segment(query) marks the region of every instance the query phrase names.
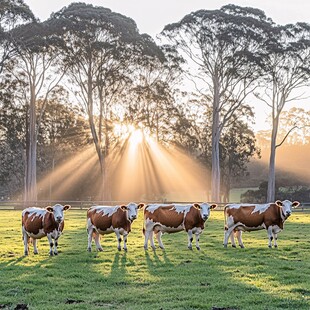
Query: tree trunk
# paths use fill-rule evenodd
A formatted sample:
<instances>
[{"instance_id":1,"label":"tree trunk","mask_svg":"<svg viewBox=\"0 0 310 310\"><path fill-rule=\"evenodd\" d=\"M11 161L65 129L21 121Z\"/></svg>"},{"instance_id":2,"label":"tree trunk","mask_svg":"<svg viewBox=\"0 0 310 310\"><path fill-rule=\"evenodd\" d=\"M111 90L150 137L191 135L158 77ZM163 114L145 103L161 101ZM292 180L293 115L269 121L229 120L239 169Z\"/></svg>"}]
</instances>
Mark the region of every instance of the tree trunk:
<instances>
[{"instance_id":1,"label":"tree trunk","mask_svg":"<svg viewBox=\"0 0 310 310\"><path fill-rule=\"evenodd\" d=\"M37 199L36 173L36 161L37 149L36 136L37 138L36 131L36 105L35 88L33 84L30 87L31 96L30 96L29 119L28 145L26 153L27 155L26 183L25 199L26 203L35 202Z\"/></svg>"},{"instance_id":2,"label":"tree trunk","mask_svg":"<svg viewBox=\"0 0 310 310\"><path fill-rule=\"evenodd\" d=\"M219 94L218 80L214 77L214 87L213 110L212 133L212 160L211 165L212 163L211 182L211 200L214 202L220 202L220 166L219 149L220 143L219 145L220 139L220 125L219 102L220 99Z\"/></svg>"},{"instance_id":3,"label":"tree trunk","mask_svg":"<svg viewBox=\"0 0 310 310\"><path fill-rule=\"evenodd\" d=\"M267 202L274 202L275 200L275 166L276 146L276 141L278 128L279 122L279 118L278 116L274 118L273 119L273 123L271 140L270 155L269 164L268 181L267 198Z\"/></svg>"}]
</instances>

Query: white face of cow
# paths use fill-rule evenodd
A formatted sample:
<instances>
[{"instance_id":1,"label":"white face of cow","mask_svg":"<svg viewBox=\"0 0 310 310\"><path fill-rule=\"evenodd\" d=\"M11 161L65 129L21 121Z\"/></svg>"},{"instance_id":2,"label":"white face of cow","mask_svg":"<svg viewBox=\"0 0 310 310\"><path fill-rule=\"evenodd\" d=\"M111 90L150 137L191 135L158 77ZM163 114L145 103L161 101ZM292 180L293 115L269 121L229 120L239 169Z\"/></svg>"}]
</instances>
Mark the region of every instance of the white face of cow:
<instances>
[{"instance_id":1,"label":"white face of cow","mask_svg":"<svg viewBox=\"0 0 310 310\"><path fill-rule=\"evenodd\" d=\"M57 223L61 223L64 219L64 211L72 207L68 205L63 206L59 204L57 204L52 207L50 206L46 207L46 210L51 213L53 213L54 218Z\"/></svg>"},{"instance_id":2,"label":"white face of cow","mask_svg":"<svg viewBox=\"0 0 310 310\"><path fill-rule=\"evenodd\" d=\"M210 210L211 210L217 207L217 205L215 204L209 205L208 203L204 203L200 204L195 203L193 206L197 209L200 210L200 213L203 220L206 221L210 216Z\"/></svg>"},{"instance_id":3,"label":"white face of cow","mask_svg":"<svg viewBox=\"0 0 310 310\"><path fill-rule=\"evenodd\" d=\"M138 210L143 208L144 206L143 202L138 205L135 203L130 203L126 206L123 206L121 207L124 211L127 210L127 217L130 222L132 222L137 218Z\"/></svg>"},{"instance_id":4,"label":"white face of cow","mask_svg":"<svg viewBox=\"0 0 310 310\"><path fill-rule=\"evenodd\" d=\"M287 218L291 215L292 211L292 209L297 207L301 204L297 201L295 201L292 203L291 201L287 200L282 201L282 202L278 200L276 201L276 205L282 208L282 212L285 217L286 218Z\"/></svg>"}]
</instances>

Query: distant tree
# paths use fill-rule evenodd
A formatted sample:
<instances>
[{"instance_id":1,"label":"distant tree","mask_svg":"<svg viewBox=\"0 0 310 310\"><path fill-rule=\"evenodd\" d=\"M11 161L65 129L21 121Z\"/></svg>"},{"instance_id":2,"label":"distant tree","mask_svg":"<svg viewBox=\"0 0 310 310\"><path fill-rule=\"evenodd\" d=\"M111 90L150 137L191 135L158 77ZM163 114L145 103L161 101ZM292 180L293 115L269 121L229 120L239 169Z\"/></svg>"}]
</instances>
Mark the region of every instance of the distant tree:
<instances>
[{"instance_id":1,"label":"distant tree","mask_svg":"<svg viewBox=\"0 0 310 310\"><path fill-rule=\"evenodd\" d=\"M213 11L200 10L185 16L180 22L168 25L164 29L162 34L171 41L185 58L196 68L196 73L189 69L187 74L195 83L196 87L212 104L212 201L219 201L220 197L220 142L222 131L230 122L236 110L242 106L248 94L252 92L255 87L255 82L260 73L257 65L260 60L260 44L267 39L271 23L262 11L256 9L229 5Z\"/></svg>"},{"instance_id":2,"label":"distant tree","mask_svg":"<svg viewBox=\"0 0 310 310\"><path fill-rule=\"evenodd\" d=\"M276 150L286 139L294 127L289 128L282 141L277 143L278 132L281 113L287 103L301 98L302 93L297 91L301 88L309 85L310 49L310 25L306 24L298 23L296 25L274 26L270 34L270 40L264 42L262 46L262 50L265 54L263 55L261 64L264 71L262 89L262 95L257 93L257 97L264 101L271 109L272 127L270 147L269 171L268 180L267 201L272 202L275 198L275 166Z\"/></svg>"}]
</instances>

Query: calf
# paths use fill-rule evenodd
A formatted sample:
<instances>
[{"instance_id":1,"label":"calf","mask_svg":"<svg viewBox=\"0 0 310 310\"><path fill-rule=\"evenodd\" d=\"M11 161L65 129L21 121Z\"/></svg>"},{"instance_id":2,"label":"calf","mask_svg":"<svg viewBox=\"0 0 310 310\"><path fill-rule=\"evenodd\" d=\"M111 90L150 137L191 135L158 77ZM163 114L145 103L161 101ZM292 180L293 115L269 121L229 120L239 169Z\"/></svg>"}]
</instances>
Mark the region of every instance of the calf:
<instances>
[{"instance_id":1,"label":"calf","mask_svg":"<svg viewBox=\"0 0 310 310\"><path fill-rule=\"evenodd\" d=\"M274 247L277 247L277 235L283 228L285 220L292 214L292 208L298 207L300 203L296 201L292 203L288 199L282 202L278 200L274 203L260 204L230 204L225 206L224 212L225 222L224 243L224 247L227 247L229 235L231 238L232 247L236 247L233 232L236 236L240 247L244 248L242 240L242 231L252 231L266 229L268 234L269 241L268 246L272 248L272 241L274 238Z\"/></svg>"},{"instance_id":2,"label":"calf","mask_svg":"<svg viewBox=\"0 0 310 310\"><path fill-rule=\"evenodd\" d=\"M62 233L64 226L64 212L62 211L68 210L71 206L67 205L63 206L59 204L52 206L54 207L49 206L44 209L32 207L24 209L22 213L22 230L24 246L24 254L28 255L29 251L29 247L28 245L31 237L34 249L34 254L38 254L37 243L37 239L41 239L42 237L47 236L49 242L50 248L49 255L58 255L57 245L58 247L58 239ZM56 242L54 244L52 239Z\"/></svg>"},{"instance_id":3,"label":"calf","mask_svg":"<svg viewBox=\"0 0 310 310\"><path fill-rule=\"evenodd\" d=\"M100 243L100 235L109 234L114 232L116 235L118 243L118 250L121 250L121 239L120 235L123 235L124 246L123 249L127 252L127 237L131 229L131 224L137 217L138 210L144 207L144 204L141 203L138 205L134 203L130 203L126 206L124 205L111 207L107 206L94 206L90 208L87 212L87 221L88 243L88 251L91 252L92 239L93 237L98 251L103 251L102 247Z\"/></svg>"},{"instance_id":4,"label":"calf","mask_svg":"<svg viewBox=\"0 0 310 310\"><path fill-rule=\"evenodd\" d=\"M210 217L210 210L216 208L217 205L213 204L203 203L201 204L196 203L192 204L168 204L170 205L154 204L148 205L144 210L144 229L143 229L145 236L144 249L148 250L148 240L150 240L151 247L155 250L155 246L153 238L153 233L155 233L160 248L165 249L161 239L162 233L173 233L185 230L188 235L188 248L192 250L193 233L196 237L196 248L200 251L199 242L199 236L203 230L205 221Z\"/></svg>"}]
</instances>

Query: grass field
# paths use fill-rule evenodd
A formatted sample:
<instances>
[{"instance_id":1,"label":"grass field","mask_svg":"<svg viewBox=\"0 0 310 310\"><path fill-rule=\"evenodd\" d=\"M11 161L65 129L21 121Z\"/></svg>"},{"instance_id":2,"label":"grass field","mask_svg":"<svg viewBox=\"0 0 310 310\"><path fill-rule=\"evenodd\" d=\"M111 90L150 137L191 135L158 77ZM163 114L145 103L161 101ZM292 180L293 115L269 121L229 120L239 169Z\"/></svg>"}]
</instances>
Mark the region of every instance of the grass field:
<instances>
[{"instance_id":1,"label":"grass field","mask_svg":"<svg viewBox=\"0 0 310 310\"><path fill-rule=\"evenodd\" d=\"M187 250L187 236L185 232L163 236L163 241L167 250L144 251L141 229L142 223L142 212L133 225L133 230L128 238L128 253L118 252L115 234L107 235L102 242L104 252L87 253L87 238L85 224L85 211L70 210L66 214L65 231L59 242L60 255L53 257L48 256L49 248L46 237L38 242L39 255L33 255L31 250L29 257L24 257L20 225L21 211L0 211L0 308L13 309L27 305L28 309L163 309L278 309L310 309L310 213L294 213L287 222L284 231L279 234L279 249L268 249L265 231L253 232L244 234L245 249L223 248L223 213L214 211L201 238L201 252Z\"/></svg>"}]
</instances>

